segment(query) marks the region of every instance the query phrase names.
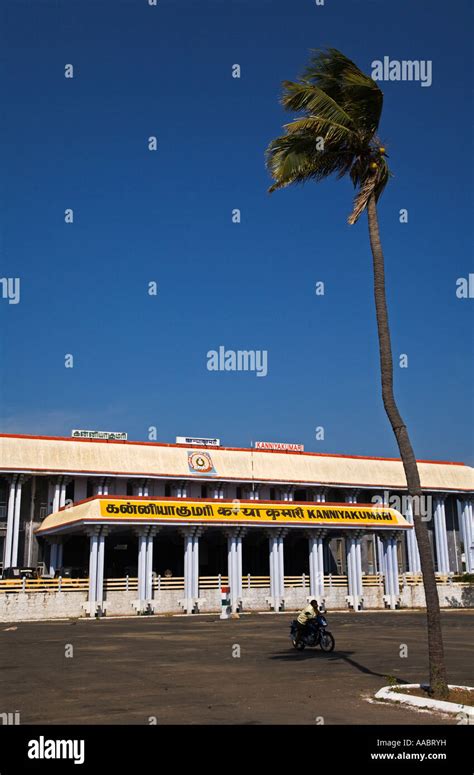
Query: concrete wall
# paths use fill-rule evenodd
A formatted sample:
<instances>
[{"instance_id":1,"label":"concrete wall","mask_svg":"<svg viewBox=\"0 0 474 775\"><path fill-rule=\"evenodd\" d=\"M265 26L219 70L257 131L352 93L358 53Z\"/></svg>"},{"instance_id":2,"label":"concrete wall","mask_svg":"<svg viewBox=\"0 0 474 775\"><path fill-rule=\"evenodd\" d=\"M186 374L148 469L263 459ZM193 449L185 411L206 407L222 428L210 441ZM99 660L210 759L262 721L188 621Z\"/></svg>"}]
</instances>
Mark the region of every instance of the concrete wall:
<instances>
[{"instance_id":1,"label":"concrete wall","mask_svg":"<svg viewBox=\"0 0 474 775\"><path fill-rule=\"evenodd\" d=\"M47 592L21 593L0 593L0 621L5 622L25 621L77 617L84 615L82 605L87 599L87 591L67 592L55 593Z\"/></svg>"},{"instance_id":2,"label":"concrete wall","mask_svg":"<svg viewBox=\"0 0 474 775\"><path fill-rule=\"evenodd\" d=\"M87 591L54 593L50 592L18 593L0 593L0 622L27 621L85 616L83 605L87 600ZM474 608L474 585L464 584L437 585L441 608ZM106 614L110 616L133 615L136 611L133 604L137 597L137 591L122 592L112 591L107 594L106 603ZM183 590L168 590L155 595L155 610L156 614L182 613L183 609L179 602L183 597ZM243 611L271 611L269 601L270 588L243 590ZM425 603L423 586L403 587L400 594L401 608L423 608ZM284 611L296 611L306 605L309 594L309 589L294 589L285 590ZM201 596L200 613L219 613L221 609L221 598L219 590L203 590ZM348 610L348 605L346 600L347 588L339 587L325 593L325 604L328 610ZM363 607L367 610L384 610L383 589L379 587L364 588Z\"/></svg>"}]
</instances>

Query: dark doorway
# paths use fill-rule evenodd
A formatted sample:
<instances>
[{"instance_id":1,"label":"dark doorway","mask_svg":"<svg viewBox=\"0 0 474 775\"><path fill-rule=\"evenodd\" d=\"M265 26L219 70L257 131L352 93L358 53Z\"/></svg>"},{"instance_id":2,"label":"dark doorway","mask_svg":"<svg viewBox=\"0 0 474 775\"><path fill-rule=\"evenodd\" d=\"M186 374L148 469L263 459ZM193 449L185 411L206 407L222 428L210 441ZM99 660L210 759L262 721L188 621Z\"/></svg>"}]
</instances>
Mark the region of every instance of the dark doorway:
<instances>
[{"instance_id":1,"label":"dark doorway","mask_svg":"<svg viewBox=\"0 0 474 775\"><path fill-rule=\"evenodd\" d=\"M168 530L164 529L154 539L153 570L159 575L164 576L166 571L170 571L173 577L184 577L184 537L176 530Z\"/></svg>"},{"instance_id":2,"label":"dark doorway","mask_svg":"<svg viewBox=\"0 0 474 775\"><path fill-rule=\"evenodd\" d=\"M242 541L242 565L243 575L269 576L269 542L268 538L261 530L249 529Z\"/></svg>"},{"instance_id":3,"label":"dark doorway","mask_svg":"<svg viewBox=\"0 0 474 775\"><path fill-rule=\"evenodd\" d=\"M228 571L228 559L227 538L223 531L214 529L206 532L200 537L199 554L200 576L208 576L227 575Z\"/></svg>"},{"instance_id":4,"label":"dark doorway","mask_svg":"<svg viewBox=\"0 0 474 775\"><path fill-rule=\"evenodd\" d=\"M308 538L303 535L298 535L299 531L292 531L284 538L284 568L285 576L301 575L304 573L309 575L309 545Z\"/></svg>"}]
</instances>

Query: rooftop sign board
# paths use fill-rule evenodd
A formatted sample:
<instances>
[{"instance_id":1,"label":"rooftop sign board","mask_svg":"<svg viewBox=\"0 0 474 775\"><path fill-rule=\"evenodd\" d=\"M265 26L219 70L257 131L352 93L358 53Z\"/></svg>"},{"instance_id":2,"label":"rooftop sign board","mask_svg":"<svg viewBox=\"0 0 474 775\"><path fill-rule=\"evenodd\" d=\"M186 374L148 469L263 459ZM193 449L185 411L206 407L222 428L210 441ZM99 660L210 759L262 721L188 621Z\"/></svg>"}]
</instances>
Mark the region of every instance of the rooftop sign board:
<instances>
[{"instance_id":1,"label":"rooftop sign board","mask_svg":"<svg viewBox=\"0 0 474 775\"><path fill-rule=\"evenodd\" d=\"M205 446L220 447L220 439L216 438L204 438L188 437L184 437L176 436L176 444L193 445L201 446Z\"/></svg>"},{"instance_id":2,"label":"rooftop sign board","mask_svg":"<svg viewBox=\"0 0 474 775\"><path fill-rule=\"evenodd\" d=\"M276 443L272 442L256 441L255 444L255 449L275 450L284 451L300 452L304 451L304 445L300 444L290 443Z\"/></svg>"},{"instance_id":3,"label":"rooftop sign board","mask_svg":"<svg viewBox=\"0 0 474 775\"><path fill-rule=\"evenodd\" d=\"M106 440L125 441L128 437L127 433L121 432L106 432L102 431L80 430L74 429L71 433L71 437L76 438L97 439Z\"/></svg>"}]
</instances>

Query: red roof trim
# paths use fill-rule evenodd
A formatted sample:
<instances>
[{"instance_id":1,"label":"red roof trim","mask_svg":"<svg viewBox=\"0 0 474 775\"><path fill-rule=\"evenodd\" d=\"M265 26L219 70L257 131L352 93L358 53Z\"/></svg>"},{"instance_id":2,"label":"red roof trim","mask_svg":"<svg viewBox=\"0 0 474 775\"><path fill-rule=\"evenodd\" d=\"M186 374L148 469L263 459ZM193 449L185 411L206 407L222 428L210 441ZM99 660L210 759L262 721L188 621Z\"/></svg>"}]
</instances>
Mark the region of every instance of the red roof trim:
<instances>
[{"instance_id":1,"label":"red roof trim","mask_svg":"<svg viewBox=\"0 0 474 775\"><path fill-rule=\"evenodd\" d=\"M165 447L177 448L251 452L259 454L264 453L291 455L341 458L346 459L377 460L395 462L401 462L400 458L365 456L363 455L348 455L333 453L299 452L295 451L258 449L252 448L228 447L210 447L206 446L137 441L103 440L105 439L83 439L70 437L50 436L43 436L20 434L0 434L0 438L13 438L52 441L60 441L86 443L111 444ZM465 463L456 461L417 460L418 463L465 466Z\"/></svg>"}]
</instances>

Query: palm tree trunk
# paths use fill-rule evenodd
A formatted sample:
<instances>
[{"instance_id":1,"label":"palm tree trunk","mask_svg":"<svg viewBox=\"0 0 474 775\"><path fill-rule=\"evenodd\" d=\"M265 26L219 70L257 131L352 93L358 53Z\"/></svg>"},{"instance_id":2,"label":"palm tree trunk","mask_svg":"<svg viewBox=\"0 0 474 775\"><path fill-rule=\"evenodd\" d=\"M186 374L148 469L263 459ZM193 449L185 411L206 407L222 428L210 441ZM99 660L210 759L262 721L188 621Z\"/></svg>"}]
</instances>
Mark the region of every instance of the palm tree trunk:
<instances>
[{"instance_id":1,"label":"palm tree trunk","mask_svg":"<svg viewBox=\"0 0 474 775\"><path fill-rule=\"evenodd\" d=\"M384 258L380 238L375 197L372 193L368 203L368 217L370 241L373 259L374 289L379 345L383 403L396 438L405 473L408 491L412 501L415 532L418 545L426 602L430 683L431 692L438 698L448 697L448 690L440 616L440 610L432 555L426 523L421 519L420 506L422 492L417 463L405 424L400 414L394 397L393 384L393 367L391 343L385 289L385 281Z\"/></svg>"}]
</instances>

